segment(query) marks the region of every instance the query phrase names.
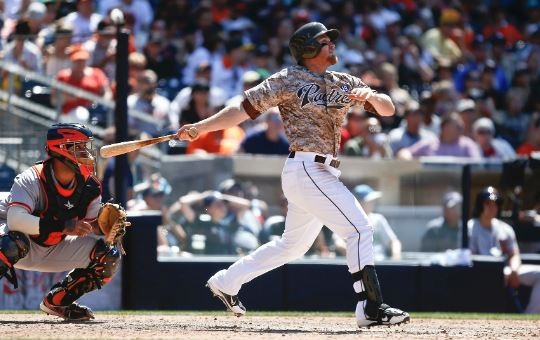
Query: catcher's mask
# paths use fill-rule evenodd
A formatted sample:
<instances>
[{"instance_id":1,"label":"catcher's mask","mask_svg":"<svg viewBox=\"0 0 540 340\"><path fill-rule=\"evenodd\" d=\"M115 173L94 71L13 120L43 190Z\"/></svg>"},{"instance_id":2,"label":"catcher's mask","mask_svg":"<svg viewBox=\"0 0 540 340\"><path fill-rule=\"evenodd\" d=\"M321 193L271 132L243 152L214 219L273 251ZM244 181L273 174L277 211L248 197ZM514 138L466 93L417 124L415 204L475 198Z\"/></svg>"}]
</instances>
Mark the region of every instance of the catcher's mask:
<instances>
[{"instance_id":1,"label":"catcher's mask","mask_svg":"<svg viewBox=\"0 0 540 340\"><path fill-rule=\"evenodd\" d=\"M488 186L478 193L476 197L474 209L473 213L473 217L478 218L482 214L484 207L484 203L487 201L494 201L500 209L502 203L502 199L497 189L491 186Z\"/></svg>"},{"instance_id":2,"label":"catcher's mask","mask_svg":"<svg viewBox=\"0 0 540 340\"><path fill-rule=\"evenodd\" d=\"M327 35L333 43L338 38L340 34L338 30L334 29L327 29L322 23L316 22L312 22L302 26L297 30L294 33L290 39L289 44L289 48L295 60L299 63L304 59L310 59L316 57L324 45L320 43L315 39L323 35Z\"/></svg>"},{"instance_id":3,"label":"catcher's mask","mask_svg":"<svg viewBox=\"0 0 540 340\"><path fill-rule=\"evenodd\" d=\"M47 137L46 150L49 156L53 158L57 158L76 172L86 177L89 175L95 175L96 161L96 153L92 146L93 136L92 132L84 125L77 123L58 123L51 126L47 133Z\"/></svg>"}]
</instances>

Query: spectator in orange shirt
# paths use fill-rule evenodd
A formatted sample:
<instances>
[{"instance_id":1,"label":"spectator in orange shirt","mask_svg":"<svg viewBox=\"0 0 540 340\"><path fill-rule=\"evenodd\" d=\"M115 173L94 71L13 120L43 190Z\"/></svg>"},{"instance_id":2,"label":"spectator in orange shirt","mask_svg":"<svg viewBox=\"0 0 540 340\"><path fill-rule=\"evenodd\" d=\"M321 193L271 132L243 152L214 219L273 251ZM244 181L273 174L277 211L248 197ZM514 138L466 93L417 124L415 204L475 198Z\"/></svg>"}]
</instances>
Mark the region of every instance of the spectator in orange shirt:
<instances>
[{"instance_id":1,"label":"spectator in orange shirt","mask_svg":"<svg viewBox=\"0 0 540 340\"><path fill-rule=\"evenodd\" d=\"M72 62L71 68L62 69L58 73L56 77L59 81L63 82L102 97L110 99L111 95L109 84L109 80L101 69L90 67L86 65L90 55L88 51L79 46L75 46L70 53L70 58ZM86 99L80 98L67 93L61 93L61 97L54 88L51 91L51 101L54 106L58 100L62 100L62 115L73 116L81 120L87 120L89 116L88 108L92 103Z\"/></svg>"},{"instance_id":2,"label":"spectator in orange shirt","mask_svg":"<svg viewBox=\"0 0 540 340\"><path fill-rule=\"evenodd\" d=\"M200 153L200 152L224 155L231 155L236 153L240 146L245 134L243 130L237 126L204 134L203 134L197 139L189 143L186 152L187 154Z\"/></svg>"},{"instance_id":3,"label":"spectator in orange shirt","mask_svg":"<svg viewBox=\"0 0 540 340\"><path fill-rule=\"evenodd\" d=\"M517 149L517 154L520 155L530 156L532 152L540 152L540 113L535 113L531 121L525 142L520 145Z\"/></svg>"}]
</instances>

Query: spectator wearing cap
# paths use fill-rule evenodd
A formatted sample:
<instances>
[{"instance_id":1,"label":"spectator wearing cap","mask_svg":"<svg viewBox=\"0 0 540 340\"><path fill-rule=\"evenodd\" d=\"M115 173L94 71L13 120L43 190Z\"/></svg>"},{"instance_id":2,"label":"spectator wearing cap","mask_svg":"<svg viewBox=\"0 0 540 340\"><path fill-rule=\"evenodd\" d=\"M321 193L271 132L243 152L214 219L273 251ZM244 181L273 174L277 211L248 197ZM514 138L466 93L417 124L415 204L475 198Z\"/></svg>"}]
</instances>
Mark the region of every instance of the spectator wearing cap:
<instances>
[{"instance_id":1,"label":"spectator wearing cap","mask_svg":"<svg viewBox=\"0 0 540 340\"><path fill-rule=\"evenodd\" d=\"M470 138L474 138L473 131L473 124L475 120L479 117L478 111L476 110L476 106L475 101L469 98L462 98L458 100L456 107L456 111L460 116L463 122L463 134Z\"/></svg>"},{"instance_id":2,"label":"spectator wearing cap","mask_svg":"<svg viewBox=\"0 0 540 340\"><path fill-rule=\"evenodd\" d=\"M129 128L134 132L139 133L143 132L148 135L153 136L157 136L165 129L171 126L169 114L170 112L170 101L165 97L156 92L158 79L156 73L151 70L146 70L139 74L137 81L137 86L134 93L128 96L127 101L128 108L140 111L148 114L148 116L153 118L153 122L148 122L133 116L128 117Z\"/></svg>"},{"instance_id":3,"label":"spectator wearing cap","mask_svg":"<svg viewBox=\"0 0 540 340\"><path fill-rule=\"evenodd\" d=\"M422 237L420 250L423 252L443 252L449 249L456 249L460 247L461 235L461 212L462 196L459 192L451 191L444 194L442 200L442 215L430 221L426 224L426 229Z\"/></svg>"},{"instance_id":4,"label":"spectator wearing cap","mask_svg":"<svg viewBox=\"0 0 540 340\"><path fill-rule=\"evenodd\" d=\"M163 212L166 210L165 203L165 197L171 193L172 189L167 180L159 173L154 173L147 178L145 181L134 186L133 190L136 197L127 203L128 210L136 211L155 210Z\"/></svg>"},{"instance_id":5,"label":"spectator wearing cap","mask_svg":"<svg viewBox=\"0 0 540 340\"><path fill-rule=\"evenodd\" d=\"M102 16L94 11L94 1L90 0L76 0L76 11L72 12L65 16L64 22L71 25L73 28L73 32L72 43L77 44L82 43L91 38L92 34L96 31L98 24L102 19Z\"/></svg>"},{"instance_id":6,"label":"spectator wearing cap","mask_svg":"<svg viewBox=\"0 0 540 340\"><path fill-rule=\"evenodd\" d=\"M496 188L490 186L483 189L476 195L473 213L473 218L468 221L469 241L469 247L473 255L486 255L504 259L506 264L504 271L505 284L511 289L517 289L522 285L527 286L532 288L528 304L522 312L529 313L540 313L540 265L522 264L519 246L516 237L514 229L509 225L498 218L500 213L502 198Z\"/></svg>"},{"instance_id":7,"label":"spectator wearing cap","mask_svg":"<svg viewBox=\"0 0 540 340\"><path fill-rule=\"evenodd\" d=\"M193 96L192 95L194 87L200 88L202 84L204 88L208 87L208 97L206 101L209 110L212 111L222 108L227 99L227 95L223 89L215 86L211 86L212 67L210 62L206 61L201 61L197 66L195 73L195 79L190 85L181 89L171 103L171 111L178 115L179 118L181 116L180 112L187 109L188 106L192 105Z\"/></svg>"},{"instance_id":8,"label":"spectator wearing cap","mask_svg":"<svg viewBox=\"0 0 540 340\"><path fill-rule=\"evenodd\" d=\"M39 32L44 26L51 22L45 22L47 12L47 8L44 4L40 2L34 1L28 5L27 9L23 16L23 18L27 20L30 27L31 36L33 41L35 39ZM48 19L50 20L50 16Z\"/></svg>"},{"instance_id":9,"label":"spectator wearing cap","mask_svg":"<svg viewBox=\"0 0 540 340\"><path fill-rule=\"evenodd\" d=\"M16 24L12 35L13 40L6 45L2 52L3 54L3 61L16 64L27 70L40 73L42 72L42 66L43 60L42 53L37 45L30 40L31 33L31 29L28 21L24 19L19 19Z\"/></svg>"},{"instance_id":10,"label":"spectator wearing cap","mask_svg":"<svg viewBox=\"0 0 540 340\"><path fill-rule=\"evenodd\" d=\"M289 144L284 132L283 122L282 122L278 108L273 108L264 113L263 119L265 123L263 127L247 134L240 146L239 153L241 153L275 155L285 155L289 153Z\"/></svg>"},{"instance_id":11,"label":"spectator wearing cap","mask_svg":"<svg viewBox=\"0 0 540 340\"><path fill-rule=\"evenodd\" d=\"M173 247L177 247L176 252L180 253L180 249L183 249L186 238L186 233L181 224L177 223L172 220L165 202L172 190L170 185L167 180L158 173L154 173L144 181L134 186L133 189L136 197L128 201L126 205L129 212L134 211L155 211L160 213L162 217L161 223L156 227L157 237L157 250L159 255L163 254L170 253Z\"/></svg>"},{"instance_id":12,"label":"spectator wearing cap","mask_svg":"<svg viewBox=\"0 0 540 340\"><path fill-rule=\"evenodd\" d=\"M401 259L401 243L385 217L381 214L374 212L378 198L382 197L382 193L373 189L372 187L366 184L361 184L354 187L353 192L357 200L362 206L368 217L368 220L373 228L373 239L374 257L376 261L388 258L397 259ZM338 236L333 236L337 249L341 248L341 240L335 238ZM339 249L337 253L341 253Z\"/></svg>"},{"instance_id":13,"label":"spectator wearing cap","mask_svg":"<svg viewBox=\"0 0 540 340\"><path fill-rule=\"evenodd\" d=\"M253 234L258 236L262 228L262 224L264 220L264 216L268 208L267 203L257 198L258 194L258 188L252 183L248 182L246 183L237 181L233 179L227 179L218 184L218 191L227 197L227 203L231 212L235 214L237 222L248 230Z\"/></svg>"},{"instance_id":14,"label":"spectator wearing cap","mask_svg":"<svg viewBox=\"0 0 540 340\"><path fill-rule=\"evenodd\" d=\"M409 147L401 149L398 153L398 158L407 159L417 158L423 156L444 156L461 157L479 160L481 159L481 154L479 146L471 139L463 135L463 122L460 116L456 113L451 113L442 118L441 126L441 130L438 138L433 139L421 140Z\"/></svg>"},{"instance_id":15,"label":"spectator wearing cap","mask_svg":"<svg viewBox=\"0 0 540 340\"><path fill-rule=\"evenodd\" d=\"M420 41L422 48L436 60L442 58L450 60L453 63L457 63L462 57L463 53L459 45L454 42L451 37L453 29L457 28L461 20L461 15L457 10L450 8L442 10L439 19L439 25L426 31L422 36Z\"/></svg>"},{"instance_id":16,"label":"spectator wearing cap","mask_svg":"<svg viewBox=\"0 0 540 340\"><path fill-rule=\"evenodd\" d=\"M171 104L171 112L177 116L175 125L180 126L197 122L212 115L216 108L212 104L211 95L210 93L211 89L208 81L201 79L194 82L192 85L181 90Z\"/></svg>"},{"instance_id":17,"label":"spectator wearing cap","mask_svg":"<svg viewBox=\"0 0 540 340\"><path fill-rule=\"evenodd\" d=\"M116 28L111 23L106 20L103 20L98 23L97 30L90 39L85 42L83 46L88 50L91 56L89 60L89 65L93 67L100 68L106 74L109 79L114 80L116 73L116 47L117 43L116 38Z\"/></svg>"},{"instance_id":18,"label":"spectator wearing cap","mask_svg":"<svg viewBox=\"0 0 540 340\"><path fill-rule=\"evenodd\" d=\"M505 161L515 159L516 153L510 144L502 138L495 138L495 127L493 121L489 118L485 117L481 117L474 122L473 127L473 138L480 147L484 159L492 159Z\"/></svg>"},{"instance_id":19,"label":"spectator wearing cap","mask_svg":"<svg viewBox=\"0 0 540 340\"><path fill-rule=\"evenodd\" d=\"M112 98L109 80L102 70L87 65L90 55L88 51L79 45L71 45L70 52L71 67L60 70L56 76L57 80L63 82L107 99ZM68 119L73 118L85 121L89 119L89 113L88 109L92 103L86 99L80 98L67 93L58 94L58 90L52 87L51 92L51 104L56 105L57 101L61 101L63 119Z\"/></svg>"},{"instance_id":20,"label":"spectator wearing cap","mask_svg":"<svg viewBox=\"0 0 540 340\"><path fill-rule=\"evenodd\" d=\"M418 102L412 100L405 105L404 116L404 123L400 126L391 130L389 133L389 142L394 154L397 154L402 149L410 146L421 140L437 138L435 134L422 126L422 122L423 116Z\"/></svg>"},{"instance_id":21,"label":"spectator wearing cap","mask_svg":"<svg viewBox=\"0 0 540 340\"><path fill-rule=\"evenodd\" d=\"M57 22L54 28L54 36L53 43L48 45L44 49L44 56L45 74L51 77L55 77L60 70L70 68L71 66L70 51L68 47L70 46L73 32L72 27L62 22Z\"/></svg>"},{"instance_id":22,"label":"spectator wearing cap","mask_svg":"<svg viewBox=\"0 0 540 340\"><path fill-rule=\"evenodd\" d=\"M195 192L190 193L179 198L177 206L185 219L185 228L187 236L187 250L194 253L209 254L218 254L222 255L231 254L240 254L251 251L258 247L258 241L255 235L251 233L248 229L239 224L234 213L230 211L227 203L240 204L243 202L249 206L249 201L241 198L221 193L217 191L206 191L202 193ZM199 206L201 211L199 214L197 206Z\"/></svg>"}]
</instances>

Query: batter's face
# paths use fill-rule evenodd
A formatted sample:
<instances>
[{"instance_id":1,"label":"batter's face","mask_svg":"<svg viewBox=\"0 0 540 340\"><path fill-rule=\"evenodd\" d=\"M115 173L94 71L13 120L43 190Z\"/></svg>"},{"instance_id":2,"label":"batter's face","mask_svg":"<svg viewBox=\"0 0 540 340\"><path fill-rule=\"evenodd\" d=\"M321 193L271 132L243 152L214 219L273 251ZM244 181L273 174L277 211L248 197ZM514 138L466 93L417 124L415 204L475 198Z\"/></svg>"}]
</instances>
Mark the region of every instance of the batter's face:
<instances>
[{"instance_id":1,"label":"batter's face","mask_svg":"<svg viewBox=\"0 0 540 340\"><path fill-rule=\"evenodd\" d=\"M328 65L333 65L337 63L338 59L337 55L335 53L336 44L326 35L323 35L319 37L318 36L317 40L322 46L320 51L319 53L315 58L323 60L330 64Z\"/></svg>"}]
</instances>

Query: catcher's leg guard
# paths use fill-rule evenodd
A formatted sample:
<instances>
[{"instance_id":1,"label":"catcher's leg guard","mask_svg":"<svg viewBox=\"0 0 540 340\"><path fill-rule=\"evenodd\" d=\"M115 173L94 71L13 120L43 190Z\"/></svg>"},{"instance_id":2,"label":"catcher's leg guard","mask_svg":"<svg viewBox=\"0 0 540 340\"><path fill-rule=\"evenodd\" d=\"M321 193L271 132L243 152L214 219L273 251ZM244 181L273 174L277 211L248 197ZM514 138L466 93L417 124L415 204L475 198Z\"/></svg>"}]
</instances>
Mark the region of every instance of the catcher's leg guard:
<instances>
[{"instance_id":1,"label":"catcher's leg guard","mask_svg":"<svg viewBox=\"0 0 540 340\"><path fill-rule=\"evenodd\" d=\"M0 236L0 277L1 279L4 275L8 281L13 284L14 288L18 288L18 283L15 271L13 265L28 254L30 247L29 239L22 233L15 231L9 231L7 234Z\"/></svg>"},{"instance_id":2,"label":"catcher's leg guard","mask_svg":"<svg viewBox=\"0 0 540 340\"><path fill-rule=\"evenodd\" d=\"M367 265L360 271L352 274L354 282L353 286L358 296L358 303L356 309L356 318L359 327L379 325L390 325L399 324L410 320L409 314L400 310L384 304L380 287L376 272L375 267L371 265Z\"/></svg>"},{"instance_id":3,"label":"catcher's leg guard","mask_svg":"<svg viewBox=\"0 0 540 340\"><path fill-rule=\"evenodd\" d=\"M121 253L116 246L111 247L107 246L103 240L99 239L90 254L91 262L87 268L76 268L69 273L64 280L55 284L44 299L40 307L44 311L49 314L60 316L67 320L87 320L93 318L93 312L87 307L78 305L74 302L84 294L96 289L100 289L105 284L109 282L118 269L121 257Z\"/></svg>"}]
</instances>

